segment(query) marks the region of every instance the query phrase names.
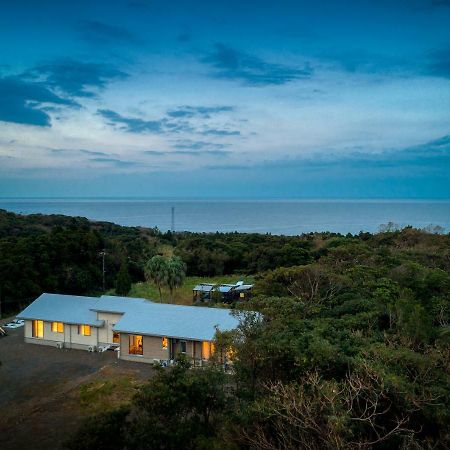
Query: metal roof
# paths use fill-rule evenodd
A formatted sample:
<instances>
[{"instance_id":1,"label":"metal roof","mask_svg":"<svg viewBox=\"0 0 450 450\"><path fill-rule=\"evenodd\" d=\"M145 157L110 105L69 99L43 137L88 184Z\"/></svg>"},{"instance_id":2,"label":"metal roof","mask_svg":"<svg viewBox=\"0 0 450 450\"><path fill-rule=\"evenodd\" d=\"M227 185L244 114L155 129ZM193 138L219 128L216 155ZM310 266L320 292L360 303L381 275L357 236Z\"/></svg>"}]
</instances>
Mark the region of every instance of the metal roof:
<instances>
[{"instance_id":1,"label":"metal roof","mask_svg":"<svg viewBox=\"0 0 450 450\"><path fill-rule=\"evenodd\" d=\"M97 311L124 313L114 327L116 331L134 334L140 334L199 340L213 340L216 328L223 331L235 328L238 324L238 320L232 316L229 309L177 305L157 303L145 299L137 298L107 296L97 297L86 297L44 293L16 317L24 319L33 319L78 324L86 324L94 326L103 326L103 321L97 319Z\"/></svg>"},{"instance_id":2,"label":"metal roof","mask_svg":"<svg viewBox=\"0 0 450 450\"><path fill-rule=\"evenodd\" d=\"M252 289L253 285L251 284L244 284L240 285L236 287L236 291L243 291Z\"/></svg>"},{"instance_id":3,"label":"metal roof","mask_svg":"<svg viewBox=\"0 0 450 450\"><path fill-rule=\"evenodd\" d=\"M99 326L103 325L103 321L97 320L97 314L90 308L94 308L99 299L96 297L91 297L55 294L44 293L20 313L17 317L21 319L38 320L53 321L62 322L70 324L85 324L95 326Z\"/></svg>"},{"instance_id":4,"label":"metal roof","mask_svg":"<svg viewBox=\"0 0 450 450\"><path fill-rule=\"evenodd\" d=\"M238 320L232 316L229 309L189 306L155 303L144 304L123 315L122 317L114 327L115 331L129 333L162 336L200 340L213 340L217 328L223 331L234 329L238 324Z\"/></svg>"},{"instance_id":5,"label":"metal roof","mask_svg":"<svg viewBox=\"0 0 450 450\"><path fill-rule=\"evenodd\" d=\"M214 285L212 284L198 284L200 285L196 285L193 289L193 291L208 292L210 292L212 289L213 291Z\"/></svg>"},{"instance_id":6,"label":"metal roof","mask_svg":"<svg viewBox=\"0 0 450 450\"><path fill-rule=\"evenodd\" d=\"M230 292L230 291L236 287L235 285L219 285L217 289L219 292L226 293Z\"/></svg>"}]
</instances>

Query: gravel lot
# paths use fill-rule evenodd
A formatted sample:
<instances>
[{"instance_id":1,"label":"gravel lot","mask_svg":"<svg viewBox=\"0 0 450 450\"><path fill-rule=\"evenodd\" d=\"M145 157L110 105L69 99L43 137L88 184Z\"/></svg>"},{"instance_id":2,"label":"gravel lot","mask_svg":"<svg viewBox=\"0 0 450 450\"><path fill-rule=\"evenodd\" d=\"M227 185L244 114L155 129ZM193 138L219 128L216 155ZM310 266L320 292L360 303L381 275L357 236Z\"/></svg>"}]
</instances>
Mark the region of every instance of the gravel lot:
<instances>
[{"instance_id":1,"label":"gravel lot","mask_svg":"<svg viewBox=\"0 0 450 450\"><path fill-rule=\"evenodd\" d=\"M8 331L8 336L0 339L0 449L61 449L61 444L89 412L81 410L77 397L79 386L84 383L122 376L126 376L133 380L146 380L154 373L151 365L118 360L115 352L91 353L81 350L62 350L52 347L24 343L24 327Z\"/></svg>"}]
</instances>

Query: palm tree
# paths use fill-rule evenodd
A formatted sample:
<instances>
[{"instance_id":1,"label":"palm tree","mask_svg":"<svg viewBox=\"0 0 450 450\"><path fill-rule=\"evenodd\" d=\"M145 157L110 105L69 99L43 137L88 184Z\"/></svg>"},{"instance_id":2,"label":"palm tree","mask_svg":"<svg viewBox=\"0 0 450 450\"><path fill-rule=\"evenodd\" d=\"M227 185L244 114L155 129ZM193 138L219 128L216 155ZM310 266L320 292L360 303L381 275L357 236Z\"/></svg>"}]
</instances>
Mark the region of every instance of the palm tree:
<instances>
[{"instance_id":1,"label":"palm tree","mask_svg":"<svg viewBox=\"0 0 450 450\"><path fill-rule=\"evenodd\" d=\"M168 276L168 263L166 258L160 255L156 255L150 259L147 263L145 267L145 277L147 281L153 281L158 288L159 293L160 297L160 301L162 304L162 286L167 284Z\"/></svg>"},{"instance_id":2,"label":"palm tree","mask_svg":"<svg viewBox=\"0 0 450 450\"><path fill-rule=\"evenodd\" d=\"M169 288L170 294L170 299L173 304L173 290L179 287L183 284L185 278L185 274L186 266L180 257L172 256L168 261L167 265L168 269L168 273L167 284Z\"/></svg>"}]
</instances>

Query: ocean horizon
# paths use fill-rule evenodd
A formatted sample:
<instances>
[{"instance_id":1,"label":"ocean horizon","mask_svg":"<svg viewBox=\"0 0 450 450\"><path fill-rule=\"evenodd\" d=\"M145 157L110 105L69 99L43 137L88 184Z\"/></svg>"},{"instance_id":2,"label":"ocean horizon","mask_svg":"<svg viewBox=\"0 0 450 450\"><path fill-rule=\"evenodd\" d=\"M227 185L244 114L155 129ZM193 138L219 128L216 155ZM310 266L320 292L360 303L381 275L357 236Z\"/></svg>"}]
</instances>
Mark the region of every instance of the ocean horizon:
<instances>
[{"instance_id":1,"label":"ocean horizon","mask_svg":"<svg viewBox=\"0 0 450 450\"><path fill-rule=\"evenodd\" d=\"M172 208L174 208L174 230L179 231L204 232L229 232L264 233L294 235L303 233L328 231L342 233L377 232L382 225L392 222L399 227L412 226L418 228L424 228L430 225L442 227L446 233L450 228L450 200L444 199L277 199L250 199L218 198L214 199L186 198L103 198L99 197L43 198L11 198L0 198L0 208L20 214L59 214L85 217L91 220L106 221L128 226L156 227L165 232L172 228Z\"/></svg>"}]
</instances>

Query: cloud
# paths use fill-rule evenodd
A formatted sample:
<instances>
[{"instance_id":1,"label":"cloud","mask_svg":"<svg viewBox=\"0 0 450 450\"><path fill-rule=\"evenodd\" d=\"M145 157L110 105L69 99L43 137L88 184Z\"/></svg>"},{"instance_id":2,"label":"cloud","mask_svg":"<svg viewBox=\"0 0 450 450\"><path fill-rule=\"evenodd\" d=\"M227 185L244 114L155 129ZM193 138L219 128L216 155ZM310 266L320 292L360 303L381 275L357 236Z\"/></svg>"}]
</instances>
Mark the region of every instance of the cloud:
<instances>
[{"instance_id":1,"label":"cloud","mask_svg":"<svg viewBox=\"0 0 450 450\"><path fill-rule=\"evenodd\" d=\"M211 128L201 132L201 134L205 135L222 136L237 136L241 134L240 131L236 130L232 130L218 129Z\"/></svg>"},{"instance_id":2,"label":"cloud","mask_svg":"<svg viewBox=\"0 0 450 450\"><path fill-rule=\"evenodd\" d=\"M285 158L260 162L256 164L212 166L207 168L218 170L228 170L245 171L257 169L272 170L298 171L299 175L303 171L310 173L317 172L330 175L337 172L350 174L355 173L388 173L404 176L413 176L425 172L447 172L450 168L450 134L422 144L398 150L387 150L375 153L353 152L344 155L330 153L322 156L290 158Z\"/></svg>"},{"instance_id":3,"label":"cloud","mask_svg":"<svg viewBox=\"0 0 450 450\"><path fill-rule=\"evenodd\" d=\"M208 119L211 114L234 110L232 106L200 107L185 106L177 109L169 111L167 115L157 120L146 120L139 118L124 116L114 111L107 109L101 109L96 112L106 119L107 119L109 124L114 126L118 126L125 131L135 133L142 133L146 132L170 134L181 133L186 133L217 136L236 136L240 135L240 131L236 130L231 130L199 127L190 123L189 120L193 118Z\"/></svg>"},{"instance_id":4,"label":"cloud","mask_svg":"<svg viewBox=\"0 0 450 450\"><path fill-rule=\"evenodd\" d=\"M101 157L104 156L109 157L111 154L103 152L90 150L82 149L51 149L51 153L59 155L76 154L92 156L97 156Z\"/></svg>"},{"instance_id":5,"label":"cloud","mask_svg":"<svg viewBox=\"0 0 450 450\"><path fill-rule=\"evenodd\" d=\"M74 101L62 98L54 93L44 84L40 82L32 82L24 80L20 77L5 77L0 79L0 121L11 122L21 124L32 125L44 127L50 126L50 117L42 106L48 104L74 106L78 105Z\"/></svg>"},{"instance_id":6,"label":"cloud","mask_svg":"<svg viewBox=\"0 0 450 450\"><path fill-rule=\"evenodd\" d=\"M385 73L396 71L407 71L413 68L410 61L398 58L391 57L377 53L370 52L365 50L351 50L347 51L343 50L335 50L319 54L318 57L323 60L330 61L339 65L344 70L351 73L357 73L359 72L372 74Z\"/></svg>"},{"instance_id":7,"label":"cloud","mask_svg":"<svg viewBox=\"0 0 450 450\"><path fill-rule=\"evenodd\" d=\"M113 166L122 168L136 166L137 164L136 162L130 161L124 161L116 158L104 157L93 157L95 158L90 158L89 161L97 163L103 163L113 165Z\"/></svg>"},{"instance_id":8,"label":"cloud","mask_svg":"<svg viewBox=\"0 0 450 450\"><path fill-rule=\"evenodd\" d=\"M302 69L279 64L269 63L259 58L239 51L222 44L216 44L215 49L211 54L201 59L201 61L211 66L215 69L213 76L217 78L239 81L250 86L281 85L300 79L307 79L312 77L312 69L306 64Z\"/></svg>"},{"instance_id":9,"label":"cloud","mask_svg":"<svg viewBox=\"0 0 450 450\"><path fill-rule=\"evenodd\" d=\"M169 110L167 113L168 116L174 118L190 118L195 117L210 118L212 114L215 114L225 112L229 112L234 111L234 107L230 106L214 106L210 107L204 106L189 106L181 106L174 110Z\"/></svg>"},{"instance_id":10,"label":"cloud","mask_svg":"<svg viewBox=\"0 0 450 450\"><path fill-rule=\"evenodd\" d=\"M229 146L229 145L221 143L214 143L202 141L185 140L181 140L176 142L174 146L176 148L182 149L197 150L209 149L210 150L220 150Z\"/></svg>"},{"instance_id":11,"label":"cloud","mask_svg":"<svg viewBox=\"0 0 450 450\"><path fill-rule=\"evenodd\" d=\"M212 156L226 157L232 153L231 151L221 150L179 150L177 151L172 151L170 154L186 156L203 156L207 155Z\"/></svg>"},{"instance_id":12,"label":"cloud","mask_svg":"<svg viewBox=\"0 0 450 450\"><path fill-rule=\"evenodd\" d=\"M91 20L84 20L79 22L77 29L85 41L95 44L132 44L137 42L135 35L128 30L124 28L111 25L99 21Z\"/></svg>"},{"instance_id":13,"label":"cloud","mask_svg":"<svg viewBox=\"0 0 450 450\"><path fill-rule=\"evenodd\" d=\"M143 152L144 154L151 155L160 156L168 154L166 153L168 152L153 150L148 150Z\"/></svg>"},{"instance_id":14,"label":"cloud","mask_svg":"<svg viewBox=\"0 0 450 450\"><path fill-rule=\"evenodd\" d=\"M108 120L110 124L114 126L119 125L121 129L122 129L128 132L139 133L149 132L160 133L162 130L162 121L150 121L132 117L126 117L119 114L111 110L105 109L101 109L97 111L102 117Z\"/></svg>"},{"instance_id":15,"label":"cloud","mask_svg":"<svg viewBox=\"0 0 450 450\"><path fill-rule=\"evenodd\" d=\"M44 79L47 86L75 97L95 97L93 90L104 88L110 81L123 79L129 76L122 71L108 64L100 63L81 62L69 59L62 59L37 66L25 75L34 78Z\"/></svg>"}]
</instances>

